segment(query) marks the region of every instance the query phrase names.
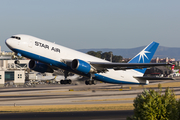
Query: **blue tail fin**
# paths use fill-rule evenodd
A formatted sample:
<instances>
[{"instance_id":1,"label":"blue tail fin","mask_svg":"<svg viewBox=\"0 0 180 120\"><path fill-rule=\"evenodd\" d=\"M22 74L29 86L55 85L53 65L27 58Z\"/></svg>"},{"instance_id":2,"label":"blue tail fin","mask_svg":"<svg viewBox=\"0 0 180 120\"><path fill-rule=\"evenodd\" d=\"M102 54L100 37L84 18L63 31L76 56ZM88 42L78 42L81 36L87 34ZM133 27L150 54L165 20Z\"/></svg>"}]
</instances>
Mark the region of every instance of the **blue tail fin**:
<instances>
[{"instance_id":1,"label":"blue tail fin","mask_svg":"<svg viewBox=\"0 0 180 120\"><path fill-rule=\"evenodd\" d=\"M151 60L154 54L157 49L157 48L159 45L159 43L155 42L150 43L147 47L146 47L139 53L128 62L129 63L150 63ZM144 73L146 70L147 69L135 69L138 71Z\"/></svg>"}]
</instances>

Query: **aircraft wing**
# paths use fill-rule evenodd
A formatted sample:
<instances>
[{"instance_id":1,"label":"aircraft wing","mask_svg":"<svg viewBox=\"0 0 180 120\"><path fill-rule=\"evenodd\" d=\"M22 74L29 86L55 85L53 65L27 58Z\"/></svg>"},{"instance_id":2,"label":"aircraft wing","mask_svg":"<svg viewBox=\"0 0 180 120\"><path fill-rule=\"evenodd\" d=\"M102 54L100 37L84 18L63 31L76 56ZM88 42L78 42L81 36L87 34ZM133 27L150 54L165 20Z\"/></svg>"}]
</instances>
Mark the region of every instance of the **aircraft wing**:
<instances>
[{"instance_id":1,"label":"aircraft wing","mask_svg":"<svg viewBox=\"0 0 180 120\"><path fill-rule=\"evenodd\" d=\"M121 70L132 69L140 69L156 66L161 66L172 65L169 63L118 63L104 62L105 63L99 62L90 62L90 64L98 70L107 69Z\"/></svg>"},{"instance_id":2,"label":"aircraft wing","mask_svg":"<svg viewBox=\"0 0 180 120\"><path fill-rule=\"evenodd\" d=\"M91 66L91 69L92 67L95 71L99 73L100 72L104 72L108 71L107 69L121 70L134 69L140 69L156 66L163 66L172 65L169 63L123 63L107 62L92 62L90 61L86 62L82 60L78 59L74 59L73 61L71 60L63 60L65 61L64 63L69 66L70 66L76 66L72 68L78 68L79 66L84 67ZM75 65L74 64L75 62Z\"/></svg>"}]
</instances>

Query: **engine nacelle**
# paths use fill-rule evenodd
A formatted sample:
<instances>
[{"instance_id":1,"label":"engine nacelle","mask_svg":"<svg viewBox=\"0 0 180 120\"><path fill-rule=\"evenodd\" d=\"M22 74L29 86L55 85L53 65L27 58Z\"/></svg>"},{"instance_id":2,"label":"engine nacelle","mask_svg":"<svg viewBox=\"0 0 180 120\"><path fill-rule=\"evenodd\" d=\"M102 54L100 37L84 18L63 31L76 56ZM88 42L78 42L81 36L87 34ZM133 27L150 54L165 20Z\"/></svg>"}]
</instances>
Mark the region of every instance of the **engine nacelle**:
<instances>
[{"instance_id":1,"label":"engine nacelle","mask_svg":"<svg viewBox=\"0 0 180 120\"><path fill-rule=\"evenodd\" d=\"M78 59L74 59L72 62L72 67L71 65L72 69L74 69L81 72L86 73L84 74L91 73L96 73L97 72L95 68L88 63L82 60Z\"/></svg>"},{"instance_id":2,"label":"engine nacelle","mask_svg":"<svg viewBox=\"0 0 180 120\"><path fill-rule=\"evenodd\" d=\"M29 64L29 68L35 71L40 72L42 73L47 72L53 73L54 72L53 69L52 69L47 65L43 63L32 60L30 60Z\"/></svg>"}]
</instances>

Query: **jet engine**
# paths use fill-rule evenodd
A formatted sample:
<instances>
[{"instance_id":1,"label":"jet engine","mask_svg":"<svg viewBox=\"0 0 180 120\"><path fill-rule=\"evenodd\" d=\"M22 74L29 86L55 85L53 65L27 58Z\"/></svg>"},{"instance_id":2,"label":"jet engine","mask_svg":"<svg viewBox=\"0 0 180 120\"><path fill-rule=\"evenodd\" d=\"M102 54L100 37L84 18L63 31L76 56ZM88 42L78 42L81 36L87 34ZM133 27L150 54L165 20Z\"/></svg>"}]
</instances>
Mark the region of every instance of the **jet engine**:
<instances>
[{"instance_id":1,"label":"jet engine","mask_svg":"<svg viewBox=\"0 0 180 120\"><path fill-rule=\"evenodd\" d=\"M72 62L72 66L71 64L72 69L74 69L81 72L86 73L84 74L91 73L96 73L97 72L95 68L90 64L89 63L79 59L74 59Z\"/></svg>"},{"instance_id":2,"label":"jet engine","mask_svg":"<svg viewBox=\"0 0 180 120\"><path fill-rule=\"evenodd\" d=\"M43 63L37 61L31 60L30 60L29 64L29 68L35 71L40 72L42 73L47 72L53 73L53 69L51 68L47 65Z\"/></svg>"}]
</instances>

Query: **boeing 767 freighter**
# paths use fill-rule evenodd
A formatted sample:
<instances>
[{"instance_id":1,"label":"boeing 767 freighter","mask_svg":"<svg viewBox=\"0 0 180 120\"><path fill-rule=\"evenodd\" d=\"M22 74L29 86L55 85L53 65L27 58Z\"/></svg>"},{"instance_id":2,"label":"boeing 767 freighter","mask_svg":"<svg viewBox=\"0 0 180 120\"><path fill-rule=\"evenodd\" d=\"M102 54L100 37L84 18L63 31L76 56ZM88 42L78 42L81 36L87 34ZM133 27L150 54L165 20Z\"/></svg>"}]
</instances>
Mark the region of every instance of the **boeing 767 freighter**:
<instances>
[{"instance_id":1,"label":"boeing 767 freighter","mask_svg":"<svg viewBox=\"0 0 180 120\"><path fill-rule=\"evenodd\" d=\"M31 59L29 63L29 68L38 72L52 72L55 70L61 69L65 71L65 79L69 72L77 74L89 78L86 82L86 84L93 84L95 79L96 80L108 83L119 84L138 84L145 85L149 83L149 80L144 79L143 75L145 72L147 67L158 66L164 66L169 64L167 63L150 63L151 60L159 44L156 42L152 42L139 53L134 57L127 63L115 63L104 60L84 53L74 50L42 39L27 35L20 34L14 35L9 38L5 41L6 45L14 52L30 59Z\"/></svg>"}]
</instances>

